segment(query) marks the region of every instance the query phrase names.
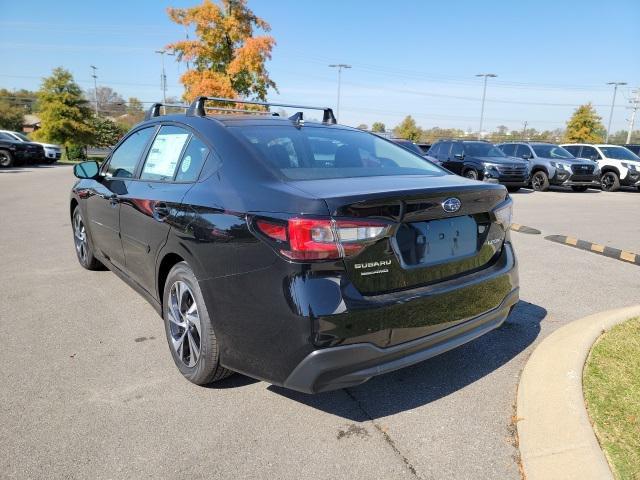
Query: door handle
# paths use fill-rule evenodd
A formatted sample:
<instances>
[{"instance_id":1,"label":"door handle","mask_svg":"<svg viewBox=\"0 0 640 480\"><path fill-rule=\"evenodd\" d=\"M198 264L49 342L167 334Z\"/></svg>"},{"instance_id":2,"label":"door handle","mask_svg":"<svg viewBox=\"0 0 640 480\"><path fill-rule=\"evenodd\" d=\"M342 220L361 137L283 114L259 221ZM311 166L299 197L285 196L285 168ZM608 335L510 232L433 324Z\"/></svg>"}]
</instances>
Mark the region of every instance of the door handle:
<instances>
[{"instance_id":1,"label":"door handle","mask_svg":"<svg viewBox=\"0 0 640 480\"><path fill-rule=\"evenodd\" d=\"M165 220L170 214L170 208L163 202L158 202L153 206L153 210L154 218L156 218L156 220L161 221Z\"/></svg>"}]
</instances>

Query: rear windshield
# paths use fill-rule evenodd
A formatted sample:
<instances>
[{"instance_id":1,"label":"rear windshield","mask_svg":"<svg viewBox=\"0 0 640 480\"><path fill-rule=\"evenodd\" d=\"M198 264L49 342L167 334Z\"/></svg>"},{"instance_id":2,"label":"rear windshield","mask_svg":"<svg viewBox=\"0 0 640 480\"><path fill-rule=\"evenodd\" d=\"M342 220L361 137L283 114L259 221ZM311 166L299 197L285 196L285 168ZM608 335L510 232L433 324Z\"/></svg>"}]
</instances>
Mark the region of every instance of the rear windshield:
<instances>
[{"instance_id":1,"label":"rear windshield","mask_svg":"<svg viewBox=\"0 0 640 480\"><path fill-rule=\"evenodd\" d=\"M625 147L615 146L601 146L600 149L607 158L617 159L622 160L627 160L640 161L640 157L639 157Z\"/></svg>"},{"instance_id":2,"label":"rear windshield","mask_svg":"<svg viewBox=\"0 0 640 480\"><path fill-rule=\"evenodd\" d=\"M374 176L405 175L419 175L440 176L448 174L432 163L409 151L375 135L364 132L325 127L304 126L300 128L279 126L230 127L240 139L248 143L256 153L273 167L279 170L284 177L294 180L321 179Z\"/></svg>"},{"instance_id":3,"label":"rear windshield","mask_svg":"<svg viewBox=\"0 0 640 480\"><path fill-rule=\"evenodd\" d=\"M570 159L575 157L571 153L562 147L555 145L532 145L532 147L538 157L547 158L551 158Z\"/></svg>"}]
</instances>

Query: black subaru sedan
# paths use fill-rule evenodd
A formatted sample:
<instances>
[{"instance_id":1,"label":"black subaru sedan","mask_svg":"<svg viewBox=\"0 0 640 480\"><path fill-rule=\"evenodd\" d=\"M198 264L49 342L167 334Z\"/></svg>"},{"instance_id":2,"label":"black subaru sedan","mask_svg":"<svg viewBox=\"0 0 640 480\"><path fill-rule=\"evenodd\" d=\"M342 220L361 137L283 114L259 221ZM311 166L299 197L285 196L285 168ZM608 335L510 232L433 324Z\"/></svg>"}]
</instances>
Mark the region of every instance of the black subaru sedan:
<instances>
[{"instance_id":1,"label":"black subaru sedan","mask_svg":"<svg viewBox=\"0 0 640 480\"><path fill-rule=\"evenodd\" d=\"M336 124L332 111L325 108L323 122L306 122L300 112L289 118L257 113L244 114L231 111L238 100L226 100L222 107L204 107L215 98L198 98L184 114L161 116L156 104L147 119L129 132L101 166L88 161L74 168L78 181L73 187L69 204L76 252L82 266L89 269L109 268L148 300L163 317L169 348L177 367L189 381L201 385L220 380L234 371L299 391L314 393L359 384L376 375L411 365L465 343L503 324L518 299L517 264L509 236L512 202L504 186L458 177L379 136Z\"/></svg>"}]
</instances>

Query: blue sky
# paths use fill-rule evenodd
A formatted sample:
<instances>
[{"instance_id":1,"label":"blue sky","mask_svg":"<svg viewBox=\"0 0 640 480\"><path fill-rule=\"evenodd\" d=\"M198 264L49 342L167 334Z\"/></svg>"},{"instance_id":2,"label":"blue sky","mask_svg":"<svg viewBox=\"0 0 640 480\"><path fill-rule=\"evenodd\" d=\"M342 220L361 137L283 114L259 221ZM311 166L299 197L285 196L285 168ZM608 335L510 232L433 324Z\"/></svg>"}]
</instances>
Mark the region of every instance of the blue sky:
<instances>
[{"instance_id":1,"label":"blue sky","mask_svg":"<svg viewBox=\"0 0 640 480\"><path fill-rule=\"evenodd\" d=\"M640 87L640 4L637 0L504 2L454 1L445 2L307 1L248 0L251 9L270 23L277 42L269 70L280 91L269 96L273 100L334 106L336 99L336 72L326 66L331 63L350 63L353 68L343 73L340 123L355 125L380 120L394 127L408 113L424 128L437 126L478 129L482 83L474 74L488 72L499 74L489 82L484 124L489 130L500 124L519 130L526 120L530 128L547 129L562 128L577 104L592 101L606 124L613 90L605 82L626 81L629 85L619 91L612 130L625 129L630 112L626 107L631 89ZM99 85L111 86L125 97L134 96L149 102L160 100L160 58L154 51L186 34L182 27L172 24L165 13L168 6L192 6L197 0L138 0L101 2L93 0L56 2L33 0L26 4L1 0L0 27L0 87L37 89L41 78L58 65L69 69L83 88L92 88L90 64L98 67ZM180 96L182 92L178 79L185 67L167 59L168 95Z\"/></svg>"}]
</instances>

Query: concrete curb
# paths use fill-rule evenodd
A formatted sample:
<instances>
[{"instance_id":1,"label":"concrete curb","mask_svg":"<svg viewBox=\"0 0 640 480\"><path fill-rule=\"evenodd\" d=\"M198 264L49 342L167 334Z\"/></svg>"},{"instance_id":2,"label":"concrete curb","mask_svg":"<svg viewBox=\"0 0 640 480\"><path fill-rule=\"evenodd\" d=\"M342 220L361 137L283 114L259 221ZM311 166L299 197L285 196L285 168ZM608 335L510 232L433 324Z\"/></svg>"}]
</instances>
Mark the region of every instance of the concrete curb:
<instances>
[{"instance_id":1,"label":"concrete curb","mask_svg":"<svg viewBox=\"0 0 640 480\"><path fill-rule=\"evenodd\" d=\"M533 352L521 375L517 397L517 425L520 452L525 475L528 480L576 479L585 480L614 479L593 431L584 403L582 384L583 367L592 345L604 331L626 320L640 315L640 305L595 314L575 321L555 331L541 342Z\"/></svg>"}]
</instances>

